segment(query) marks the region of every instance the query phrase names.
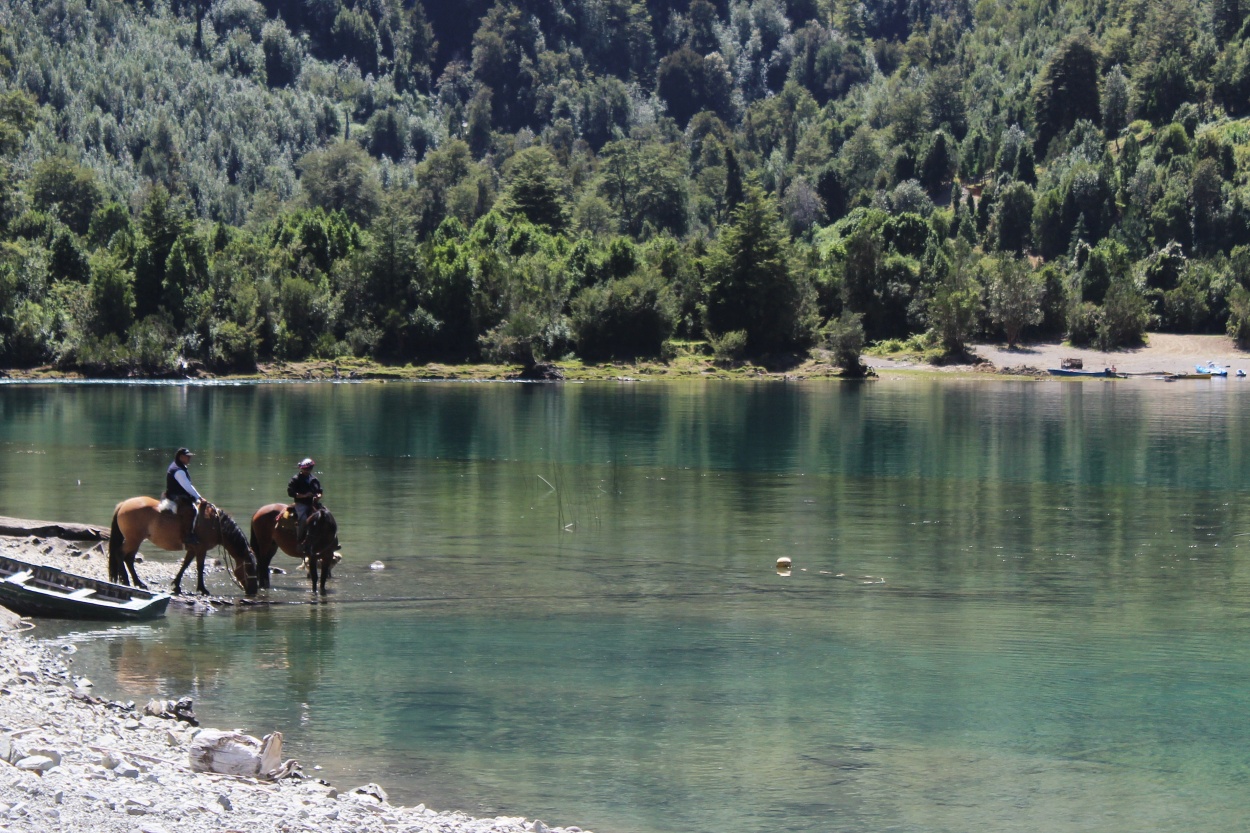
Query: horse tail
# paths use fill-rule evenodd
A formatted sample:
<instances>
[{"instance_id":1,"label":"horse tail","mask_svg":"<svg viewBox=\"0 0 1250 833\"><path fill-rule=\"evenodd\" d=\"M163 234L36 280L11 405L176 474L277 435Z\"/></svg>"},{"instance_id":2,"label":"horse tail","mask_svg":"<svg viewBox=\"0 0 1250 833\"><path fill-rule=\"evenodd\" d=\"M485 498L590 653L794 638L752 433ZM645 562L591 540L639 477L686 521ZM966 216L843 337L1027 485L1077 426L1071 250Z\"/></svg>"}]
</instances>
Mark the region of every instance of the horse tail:
<instances>
[{"instance_id":1,"label":"horse tail","mask_svg":"<svg viewBox=\"0 0 1250 833\"><path fill-rule=\"evenodd\" d=\"M115 582L124 581L126 577L124 561L124 536L121 531L118 520L120 509L120 504L112 518L108 550L109 556L109 580Z\"/></svg>"}]
</instances>

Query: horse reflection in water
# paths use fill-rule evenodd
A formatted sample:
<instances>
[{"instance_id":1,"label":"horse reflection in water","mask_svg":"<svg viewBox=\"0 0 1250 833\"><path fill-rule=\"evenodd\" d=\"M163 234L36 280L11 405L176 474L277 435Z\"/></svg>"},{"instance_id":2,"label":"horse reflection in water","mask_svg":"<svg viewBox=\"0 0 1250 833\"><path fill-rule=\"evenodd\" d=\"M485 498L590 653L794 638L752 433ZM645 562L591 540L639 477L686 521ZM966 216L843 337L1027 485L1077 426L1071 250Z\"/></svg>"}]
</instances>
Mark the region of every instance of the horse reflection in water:
<instances>
[{"instance_id":1,"label":"horse reflection in water","mask_svg":"<svg viewBox=\"0 0 1250 833\"><path fill-rule=\"evenodd\" d=\"M300 551L296 538L296 525L293 511L288 512L288 504L275 503L260 507L252 517L250 543L256 557L260 588L270 588L271 560L279 549L291 557L305 559L313 591L326 594L326 582L330 576L331 567L342 558L338 551L337 524L332 514L319 503L308 517L305 544L306 554Z\"/></svg>"},{"instance_id":2,"label":"horse reflection in water","mask_svg":"<svg viewBox=\"0 0 1250 833\"><path fill-rule=\"evenodd\" d=\"M223 510L209 503L204 503L196 530L199 539L198 543L183 543L181 523L176 514L159 511L159 501L151 497L141 496L128 499L118 504L113 515L109 543L109 580L128 585L133 581L135 586L146 590L135 569L135 556L142 542L148 540L161 549L172 551L185 550L186 554L173 583L173 593L181 595L181 578L193 558L197 561L197 593L208 595L204 580L205 557L208 551L218 546L224 547L232 560L232 576L248 596L254 595L258 589L256 559L246 537L235 521Z\"/></svg>"}]
</instances>

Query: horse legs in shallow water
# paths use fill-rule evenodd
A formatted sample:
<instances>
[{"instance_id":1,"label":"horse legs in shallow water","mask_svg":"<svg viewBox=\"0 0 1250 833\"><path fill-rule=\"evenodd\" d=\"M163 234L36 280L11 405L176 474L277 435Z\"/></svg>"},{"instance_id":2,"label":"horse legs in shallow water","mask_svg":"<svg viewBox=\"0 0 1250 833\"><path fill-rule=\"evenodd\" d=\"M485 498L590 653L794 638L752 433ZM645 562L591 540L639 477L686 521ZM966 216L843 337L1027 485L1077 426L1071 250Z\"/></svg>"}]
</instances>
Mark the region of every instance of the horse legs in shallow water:
<instances>
[{"instance_id":1,"label":"horse legs in shallow water","mask_svg":"<svg viewBox=\"0 0 1250 833\"><path fill-rule=\"evenodd\" d=\"M307 574L311 582L311 589L315 594L318 590L318 579L319 559L317 554L301 548L301 553L304 555L307 566ZM321 593L325 594L325 578L323 574L320 581L321 585Z\"/></svg>"},{"instance_id":2,"label":"horse legs in shallow water","mask_svg":"<svg viewBox=\"0 0 1250 833\"><path fill-rule=\"evenodd\" d=\"M197 560L197 587L196 592L201 595L210 595L204 583L204 573L206 550L200 547L187 546L184 559L173 581L173 594L182 596L181 585L181 580L185 571L193 558Z\"/></svg>"},{"instance_id":3,"label":"horse legs in shallow water","mask_svg":"<svg viewBox=\"0 0 1250 833\"><path fill-rule=\"evenodd\" d=\"M277 551L278 547L271 537L262 543L257 533L255 522L253 525L250 544L256 560L256 566L258 585L259 589L271 589L272 560Z\"/></svg>"},{"instance_id":4,"label":"horse legs in shallow water","mask_svg":"<svg viewBox=\"0 0 1250 833\"><path fill-rule=\"evenodd\" d=\"M307 526L303 548L307 558L308 572L313 592L319 592L326 595L326 584L334 558L334 551L337 547L337 523L327 509L320 507L307 518Z\"/></svg>"}]
</instances>

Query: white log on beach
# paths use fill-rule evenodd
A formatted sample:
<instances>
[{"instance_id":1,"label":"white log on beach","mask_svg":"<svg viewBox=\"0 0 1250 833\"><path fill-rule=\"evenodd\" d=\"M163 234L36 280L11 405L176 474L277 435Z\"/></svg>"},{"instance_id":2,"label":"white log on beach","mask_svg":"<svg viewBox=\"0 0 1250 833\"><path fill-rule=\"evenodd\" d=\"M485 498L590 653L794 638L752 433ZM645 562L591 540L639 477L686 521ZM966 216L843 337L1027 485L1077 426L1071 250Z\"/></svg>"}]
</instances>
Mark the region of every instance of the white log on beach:
<instances>
[{"instance_id":1,"label":"white log on beach","mask_svg":"<svg viewBox=\"0 0 1250 833\"><path fill-rule=\"evenodd\" d=\"M288 767L281 762L282 736L278 731L265 736L263 740L237 732L212 729L205 729L197 734L192 742L189 756L192 769L196 771L269 779L275 777Z\"/></svg>"}]
</instances>

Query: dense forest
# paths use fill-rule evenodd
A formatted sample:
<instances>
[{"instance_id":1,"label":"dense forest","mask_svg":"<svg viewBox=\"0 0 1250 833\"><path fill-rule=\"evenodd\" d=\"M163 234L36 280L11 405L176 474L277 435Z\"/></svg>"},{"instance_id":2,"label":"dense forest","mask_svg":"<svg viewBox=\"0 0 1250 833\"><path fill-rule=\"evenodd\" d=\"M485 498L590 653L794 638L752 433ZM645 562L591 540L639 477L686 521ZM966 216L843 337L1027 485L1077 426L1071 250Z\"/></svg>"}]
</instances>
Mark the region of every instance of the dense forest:
<instances>
[{"instance_id":1,"label":"dense forest","mask_svg":"<svg viewBox=\"0 0 1250 833\"><path fill-rule=\"evenodd\" d=\"M248 371L264 360L363 356L387 362L609 360L705 351L720 358L797 357L824 346L850 371L867 343L886 342L958 357L973 339L1059 338L1108 348L1140 342L1148 331L1226 333L1250 347L1250 0L7 0L0 0L0 367L54 366L92 373L157 373L191 360L217 371Z\"/></svg>"}]
</instances>

